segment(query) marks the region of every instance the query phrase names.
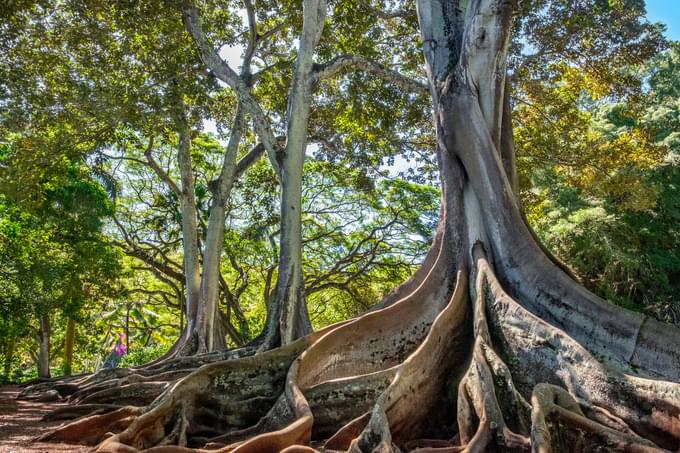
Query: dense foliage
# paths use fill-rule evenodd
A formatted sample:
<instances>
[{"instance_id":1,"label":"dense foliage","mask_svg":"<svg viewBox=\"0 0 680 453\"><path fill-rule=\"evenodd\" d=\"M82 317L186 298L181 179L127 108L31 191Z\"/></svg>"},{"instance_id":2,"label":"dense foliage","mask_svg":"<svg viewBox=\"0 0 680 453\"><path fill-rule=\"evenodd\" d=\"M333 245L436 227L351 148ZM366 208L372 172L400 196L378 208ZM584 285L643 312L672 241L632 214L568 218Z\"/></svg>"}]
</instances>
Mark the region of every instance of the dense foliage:
<instances>
[{"instance_id":1,"label":"dense foliage","mask_svg":"<svg viewBox=\"0 0 680 453\"><path fill-rule=\"evenodd\" d=\"M548 88L552 101L549 105L534 98L519 101L517 109L518 127L517 132L525 205L530 220L543 240L565 263L569 263L587 286L604 297L633 309L649 312L669 322L678 322L680 256L678 223L680 208L678 193L679 161L678 85L677 64L680 54L676 43L640 66L627 69L643 83L633 96L621 99L604 90L582 73L569 68ZM546 150L560 150L548 157Z\"/></svg>"},{"instance_id":2,"label":"dense foliage","mask_svg":"<svg viewBox=\"0 0 680 453\"><path fill-rule=\"evenodd\" d=\"M41 185L40 190L31 192L29 199L12 197L9 190L0 198L0 254L2 266L2 289L0 297L1 323L0 340L3 350L3 380L8 378L13 364L23 368L26 361L35 355L38 336L51 333L56 351L65 342L66 326L69 319L79 324L91 322L103 300L117 293L117 275L121 272L120 255L103 231L103 222L113 213L113 206L101 185L90 177L86 166L70 163L64 174ZM20 167L15 150L9 144L2 163L15 170ZM52 363L62 371L71 373L72 357L56 354L61 359ZM81 332L80 339L84 346L79 358L81 362L92 353L88 348L87 332Z\"/></svg>"},{"instance_id":3,"label":"dense foliage","mask_svg":"<svg viewBox=\"0 0 680 453\"><path fill-rule=\"evenodd\" d=\"M102 365L119 333L126 333L129 352L122 365L141 364L167 352L186 324L182 216L176 182L182 178L176 151L183 127L191 137L192 196L198 219L197 242L205 244L217 179L237 107L235 96L203 68L177 10L157 2L27 2L15 2L2 13L0 33L0 274L0 342L4 381L33 376L42 318L51 326L52 366L69 372L93 369ZM641 1L597 2L597 12L547 1L520 3L524 11L516 29L511 68L521 198L528 220L551 251L568 264L590 289L614 302L680 323L680 44L665 49L660 27L646 23ZM318 84L310 117L308 150L303 183L303 241L304 283L311 319L316 328L357 315L381 299L415 270L430 243L439 208L428 97L424 90L413 93L350 68ZM279 248L279 181L270 163L261 158L236 180L226 206L219 298L229 345L245 344L260 333L276 279ZM418 80L423 78L417 21L413 9L384 9L382 16L373 14L375 5L333 3L317 59L324 62L338 54L359 54ZM284 1L259 11L258 21L269 34L253 64L257 70L253 89L279 134L283 132L294 49L301 18L296 6ZM245 18L240 4L217 10L207 1L202 10L212 40L239 54L248 46ZM249 129L237 153L245 157L258 140ZM65 351L70 334L77 344L72 360ZM75 321L76 329L68 334L68 319Z\"/></svg>"}]
</instances>

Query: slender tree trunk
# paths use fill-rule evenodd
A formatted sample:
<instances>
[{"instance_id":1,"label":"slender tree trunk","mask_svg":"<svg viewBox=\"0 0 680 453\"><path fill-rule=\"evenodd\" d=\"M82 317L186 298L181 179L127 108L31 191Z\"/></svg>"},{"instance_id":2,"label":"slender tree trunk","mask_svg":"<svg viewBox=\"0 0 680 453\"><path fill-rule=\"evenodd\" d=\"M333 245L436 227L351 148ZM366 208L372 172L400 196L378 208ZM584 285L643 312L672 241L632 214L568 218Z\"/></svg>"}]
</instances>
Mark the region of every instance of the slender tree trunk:
<instances>
[{"instance_id":1,"label":"slender tree trunk","mask_svg":"<svg viewBox=\"0 0 680 453\"><path fill-rule=\"evenodd\" d=\"M129 330L130 312L130 302L128 301L126 305L126 312L125 333L125 343L126 349L129 354L130 351L129 346L130 328Z\"/></svg>"},{"instance_id":2,"label":"slender tree trunk","mask_svg":"<svg viewBox=\"0 0 680 453\"><path fill-rule=\"evenodd\" d=\"M193 354L198 346L198 340L195 336L197 332L197 320L199 311L200 287L201 276L199 258L197 218L195 199L195 189L193 175L193 169L191 157L191 142L190 129L182 111L177 121L179 138L177 157L180 173L181 184L180 191L181 224L184 258L185 287L186 295L185 301L186 313L186 324L180 346L183 354Z\"/></svg>"},{"instance_id":3,"label":"slender tree trunk","mask_svg":"<svg viewBox=\"0 0 680 453\"><path fill-rule=\"evenodd\" d=\"M308 119L312 93L312 82L313 56L324 26L326 11L326 0L304 0L304 20L293 81L289 97L287 117L287 142L282 159L281 168L281 218L280 255L277 284L266 323L265 348L278 343L287 344L312 331L304 294L302 267L302 245L301 222L302 196L302 176L307 140Z\"/></svg>"},{"instance_id":4,"label":"slender tree trunk","mask_svg":"<svg viewBox=\"0 0 680 453\"><path fill-rule=\"evenodd\" d=\"M220 278L220 266L224 238L226 207L237 173L237 157L244 125L244 112L240 105L237 109L228 145L226 149L220 174L209 186L213 196L203 245L202 264L199 259L199 247L193 174L190 150L191 146L190 135L185 116L180 112L177 119L179 137L178 162L181 178L179 193L182 215L182 232L183 238L186 296L181 304L185 307L182 314L186 321L182 336L165 358L177 355L183 356L220 350L226 346L226 331L221 321L222 317L219 306ZM256 148L244 165L249 166L262 151Z\"/></svg>"},{"instance_id":5,"label":"slender tree trunk","mask_svg":"<svg viewBox=\"0 0 680 453\"><path fill-rule=\"evenodd\" d=\"M67 323L64 344L64 367L63 372L65 376L70 376L72 373L73 356L75 339L75 322L72 318L68 318Z\"/></svg>"},{"instance_id":6,"label":"slender tree trunk","mask_svg":"<svg viewBox=\"0 0 680 453\"><path fill-rule=\"evenodd\" d=\"M4 351L3 374L4 379L9 380L9 376L11 371L12 364L14 357L16 345L16 341L15 337L10 337L4 347Z\"/></svg>"},{"instance_id":7,"label":"slender tree trunk","mask_svg":"<svg viewBox=\"0 0 680 453\"><path fill-rule=\"evenodd\" d=\"M205 246L203 257L203 270L200 287L199 304L200 308L198 311L196 329L200 333L197 337L199 341L197 352L209 352L217 349L221 349L224 345L224 339L215 336L217 335L215 321L218 312L219 270L224 232L224 207L211 206L206 238L204 242Z\"/></svg>"},{"instance_id":8,"label":"slender tree trunk","mask_svg":"<svg viewBox=\"0 0 680 453\"><path fill-rule=\"evenodd\" d=\"M223 162L222 168L213 191L213 199L211 204L206 237L204 244L203 263L203 271L200 290L200 301L201 309L198 316L198 328L207 335L199 345L199 352L208 352L224 348L225 340L219 311L220 267L224 239L226 204L229 198L236 174L236 160L243 127L243 111L238 107Z\"/></svg>"},{"instance_id":9,"label":"slender tree trunk","mask_svg":"<svg viewBox=\"0 0 680 453\"><path fill-rule=\"evenodd\" d=\"M38 376L41 378L50 378L50 347L51 329L49 315L45 314L41 314L40 317L39 342L38 371Z\"/></svg>"}]
</instances>

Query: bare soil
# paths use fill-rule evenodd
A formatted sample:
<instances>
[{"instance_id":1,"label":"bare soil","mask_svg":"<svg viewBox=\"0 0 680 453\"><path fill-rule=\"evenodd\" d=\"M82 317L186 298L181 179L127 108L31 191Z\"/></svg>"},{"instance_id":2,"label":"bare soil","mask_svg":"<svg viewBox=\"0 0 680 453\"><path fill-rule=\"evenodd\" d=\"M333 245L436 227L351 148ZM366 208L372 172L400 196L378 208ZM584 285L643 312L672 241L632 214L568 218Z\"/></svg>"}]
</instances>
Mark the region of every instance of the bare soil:
<instances>
[{"instance_id":1,"label":"bare soil","mask_svg":"<svg viewBox=\"0 0 680 453\"><path fill-rule=\"evenodd\" d=\"M65 405L65 403L49 402L40 402L16 400L16 396L19 392L19 388L15 386L0 386L0 453L20 453L29 452L33 453L74 452L88 452L91 447L58 443L40 442L32 442L32 440L49 429L58 426L62 422L44 422L40 419L50 411Z\"/></svg>"}]
</instances>

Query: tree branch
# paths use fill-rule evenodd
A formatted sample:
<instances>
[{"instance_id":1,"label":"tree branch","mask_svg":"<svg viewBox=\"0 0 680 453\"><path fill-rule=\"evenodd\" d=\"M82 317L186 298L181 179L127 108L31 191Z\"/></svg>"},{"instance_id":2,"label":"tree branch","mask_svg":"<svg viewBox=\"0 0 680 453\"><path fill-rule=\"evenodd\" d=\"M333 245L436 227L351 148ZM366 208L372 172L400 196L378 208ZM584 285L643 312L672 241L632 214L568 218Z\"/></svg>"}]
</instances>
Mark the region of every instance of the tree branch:
<instances>
[{"instance_id":1,"label":"tree branch","mask_svg":"<svg viewBox=\"0 0 680 453\"><path fill-rule=\"evenodd\" d=\"M176 266L178 265L170 260L167 260L173 265L159 262L149 251L141 247L133 241L123 225L114 215L113 220L123 235L124 243L113 241L112 243L120 248L129 256L137 258L149 266L150 266L169 277L174 279L180 282L184 282L184 274L174 269L172 265ZM165 258L164 254L161 255Z\"/></svg>"},{"instance_id":2,"label":"tree branch","mask_svg":"<svg viewBox=\"0 0 680 453\"><path fill-rule=\"evenodd\" d=\"M179 196L181 195L181 191L178 185L172 179L167 172L162 169L159 164L154 158L152 154L152 151L154 143L154 138L155 137L151 136L147 147L144 153L146 160L147 166L149 166L163 182L165 182L168 186L175 194Z\"/></svg>"},{"instance_id":3,"label":"tree branch","mask_svg":"<svg viewBox=\"0 0 680 453\"><path fill-rule=\"evenodd\" d=\"M239 160L236 166L235 179L237 179L252 165L261 157L265 150L264 146L261 142L255 146L244 156ZM286 140L286 136L277 136L276 139L278 146L282 147Z\"/></svg>"},{"instance_id":4,"label":"tree branch","mask_svg":"<svg viewBox=\"0 0 680 453\"><path fill-rule=\"evenodd\" d=\"M209 70L219 79L233 89L245 110L253 120L255 129L267 152L272 165L280 177L280 171L277 156L277 143L265 114L258 102L253 96L248 85L220 56L208 41L206 36L202 29L200 16L197 8L191 0L187 0L182 6L182 15L185 28L192 37L196 45L200 58Z\"/></svg>"},{"instance_id":5,"label":"tree branch","mask_svg":"<svg viewBox=\"0 0 680 453\"><path fill-rule=\"evenodd\" d=\"M250 64L256 50L258 42L257 27L254 6L252 0L244 0L247 15L249 30L249 37L247 46L244 54L242 68L242 76L245 75L250 74Z\"/></svg>"},{"instance_id":6,"label":"tree branch","mask_svg":"<svg viewBox=\"0 0 680 453\"><path fill-rule=\"evenodd\" d=\"M376 62L369 60L362 56L349 54L345 54L336 57L324 64L315 64L314 69L315 82L332 77L344 69L349 68L359 69L375 75L385 80L393 83L405 90L417 93L429 93L429 88L425 83L409 78L396 71Z\"/></svg>"}]
</instances>

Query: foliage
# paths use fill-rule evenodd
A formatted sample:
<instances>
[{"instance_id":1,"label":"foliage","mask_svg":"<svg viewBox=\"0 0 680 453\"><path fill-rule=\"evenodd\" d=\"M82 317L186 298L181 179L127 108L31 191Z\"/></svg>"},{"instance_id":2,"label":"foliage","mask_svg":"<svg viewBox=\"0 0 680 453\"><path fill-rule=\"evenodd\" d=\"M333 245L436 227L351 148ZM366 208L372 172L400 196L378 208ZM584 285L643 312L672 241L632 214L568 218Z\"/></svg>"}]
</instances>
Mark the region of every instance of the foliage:
<instances>
[{"instance_id":1,"label":"foliage","mask_svg":"<svg viewBox=\"0 0 680 453\"><path fill-rule=\"evenodd\" d=\"M148 363L162 356L169 349L165 346L161 345L144 346L143 348L134 350L123 356L119 364L119 367L129 367L141 365Z\"/></svg>"},{"instance_id":2,"label":"foliage","mask_svg":"<svg viewBox=\"0 0 680 453\"><path fill-rule=\"evenodd\" d=\"M107 194L97 182L91 179L85 166L71 163L59 178L50 178L32 198L14 198L9 195L0 195L0 262L2 266L2 294L0 298L0 317L3 327L0 340L5 351L5 360L9 362L20 352L20 346L33 348L30 338L34 341L39 317L56 319L57 313L81 322L84 310L98 299L113 294L120 256L103 234L103 219L112 214L112 207ZM4 164L10 163L14 171L21 165L15 162L16 155L10 152L5 155ZM5 188L15 182L5 171L0 176ZM6 362L4 374L8 374L11 364Z\"/></svg>"},{"instance_id":3,"label":"foliage","mask_svg":"<svg viewBox=\"0 0 680 453\"><path fill-rule=\"evenodd\" d=\"M676 137L680 124L677 113L679 78L674 66L678 60L678 46L675 42L668 50L656 56L633 72L648 84L635 100L617 101L611 92L603 98L580 72L574 76L570 68L553 85L541 87L554 99L547 106L542 97L533 103L519 103L517 109L517 138L523 187L523 198L529 219L548 247L573 268L590 288L604 297L634 309L650 312L662 319L677 322L677 302L680 298L679 274L680 268L680 249L678 189L678 144ZM541 151L559 149L560 153Z\"/></svg>"},{"instance_id":4,"label":"foliage","mask_svg":"<svg viewBox=\"0 0 680 453\"><path fill-rule=\"evenodd\" d=\"M27 376L35 353L36 317L47 312L53 321L53 352L59 357L67 317L76 319L76 369L95 369L109 352L118 333L128 331L131 351L123 364L138 364L168 349L183 327L184 289L181 213L178 195L150 164L150 155L170 180L180 180L177 158L178 131L185 115L191 135L195 202L199 223L198 242L203 241L230 126L236 106L235 95L205 71L174 2L147 1L16 1L0 11L0 273L0 344L5 378L12 370ZM509 65L522 203L532 226L557 255L570 264L592 290L616 302L668 319L674 302L680 300L679 163L680 157L680 44L672 43L666 52L660 26L645 21L643 0L600 1L520 0ZM423 90L413 93L354 66L316 84L311 109L303 198L304 265L306 294L315 328L347 318L365 310L409 276L422 259L434 229L439 204L429 95ZM262 158L237 181L227 205L219 307L244 341L254 338L262 327L278 264L279 182L269 163ZM330 2L326 27L315 58L318 66L340 55L356 54L419 82L425 79L416 14L411 5L388 2ZM252 91L276 134L283 134L301 15L298 3L266 1L255 8L261 42L253 59ZM226 52L242 53L250 35L241 2L197 1L209 41ZM237 155L241 158L258 142L249 123ZM214 124L215 134L205 134L206 124Z\"/></svg>"}]
</instances>

